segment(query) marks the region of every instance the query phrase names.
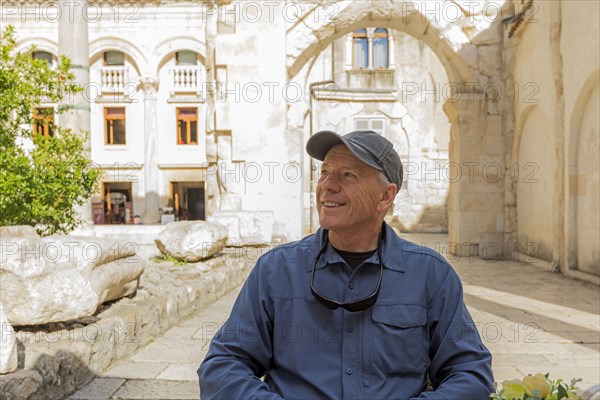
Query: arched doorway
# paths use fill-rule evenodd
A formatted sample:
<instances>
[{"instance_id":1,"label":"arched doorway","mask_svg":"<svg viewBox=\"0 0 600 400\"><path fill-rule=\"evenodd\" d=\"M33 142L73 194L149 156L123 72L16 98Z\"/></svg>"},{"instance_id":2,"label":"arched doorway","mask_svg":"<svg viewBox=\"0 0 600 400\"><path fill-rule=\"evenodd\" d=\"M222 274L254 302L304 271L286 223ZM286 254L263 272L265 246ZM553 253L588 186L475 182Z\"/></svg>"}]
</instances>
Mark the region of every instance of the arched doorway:
<instances>
[{"instance_id":1,"label":"arched doorway","mask_svg":"<svg viewBox=\"0 0 600 400\"><path fill-rule=\"evenodd\" d=\"M449 166L452 170L446 172L449 185L448 206L450 240L455 243L452 250L461 254L480 254L485 257L496 258L504 253L504 190L503 186L504 160L503 118L500 112L488 110L489 104L477 82L478 72L469 66L460 53L452 48L457 42L456 30L452 35L452 24L441 25L418 12L407 13L404 2L393 1L385 4L382 10L371 3L339 2L340 7L334 19L315 25L297 24L288 31L288 41L295 44L288 49L288 79L306 88L306 95L303 102L292 106L288 112L288 132L304 137L304 143L311 134L324 127L304 127L305 115L315 116L311 114L316 82L309 81L310 72L316 57L338 39L357 30L370 27L400 31L410 35L433 50L446 73L448 81L444 110L450 122ZM314 169L305 161L303 165L311 170L303 187L307 188L314 184ZM305 211L312 208L312 193L304 193ZM323 84L335 82L330 76ZM470 42L465 36L457 41ZM298 42L306 44L297 47ZM300 154L304 161L307 156Z\"/></svg>"}]
</instances>

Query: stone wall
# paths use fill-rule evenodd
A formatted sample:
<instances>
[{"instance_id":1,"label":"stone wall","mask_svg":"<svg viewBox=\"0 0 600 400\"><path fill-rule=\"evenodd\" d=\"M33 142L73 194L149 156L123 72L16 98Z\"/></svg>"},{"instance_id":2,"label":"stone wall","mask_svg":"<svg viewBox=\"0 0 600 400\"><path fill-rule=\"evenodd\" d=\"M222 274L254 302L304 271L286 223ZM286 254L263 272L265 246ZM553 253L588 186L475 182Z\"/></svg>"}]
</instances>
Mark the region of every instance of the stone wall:
<instances>
[{"instance_id":1,"label":"stone wall","mask_svg":"<svg viewBox=\"0 0 600 400\"><path fill-rule=\"evenodd\" d=\"M38 399L62 399L91 380L96 375L107 369L111 364L132 353L196 310L209 304L244 282L257 257L264 249L253 248L233 250L229 253L223 253L203 263L188 264L184 266L176 266L170 263L154 263L149 261L140 281L140 286L135 295L101 306L93 316L63 323L16 329L14 336L17 340L19 369L12 373L0 376L0 398L29 400Z\"/></svg>"},{"instance_id":2,"label":"stone wall","mask_svg":"<svg viewBox=\"0 0 600 400\"><path fill-rule=\"evenodd\" d=\"M598 3L581 1L538 2L508 42L515 46L514 63L514 83L521 91L514 104L515 116L515 136L510 167L514 169L517 241L522 250L528 249L529 255L549 261L563 272L579 271L600 275L600 218L597 211L600 207L599 185L600 167L597 155L600 151L600 145L598 140L600 119L598 86L600 66L600 22L597 17L600 11Z\"/></svg>"}]
</instances>

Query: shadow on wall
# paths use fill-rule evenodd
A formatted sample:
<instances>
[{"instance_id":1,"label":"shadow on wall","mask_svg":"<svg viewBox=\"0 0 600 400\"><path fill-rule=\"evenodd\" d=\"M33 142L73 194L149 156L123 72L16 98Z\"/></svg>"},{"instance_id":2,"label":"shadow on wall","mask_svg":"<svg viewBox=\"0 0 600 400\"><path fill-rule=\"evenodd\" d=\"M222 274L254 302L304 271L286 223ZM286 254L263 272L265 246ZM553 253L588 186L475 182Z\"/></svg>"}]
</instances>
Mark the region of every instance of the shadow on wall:
<instances>
[{"instance_id":1,"label":"shadow on wall","mask_svg":"<svg viewBox=\"0 0 600 400\"><path fill-rule=\"evenodd\" d=\"M549 246L542 240L537 240L530 238L525 234L519 234L518 237L518 248L516 245L515 247L520 253L530 258L533 257L544 261L551 262L553 261L553 249Z\"/></svg>"}]
</instances>

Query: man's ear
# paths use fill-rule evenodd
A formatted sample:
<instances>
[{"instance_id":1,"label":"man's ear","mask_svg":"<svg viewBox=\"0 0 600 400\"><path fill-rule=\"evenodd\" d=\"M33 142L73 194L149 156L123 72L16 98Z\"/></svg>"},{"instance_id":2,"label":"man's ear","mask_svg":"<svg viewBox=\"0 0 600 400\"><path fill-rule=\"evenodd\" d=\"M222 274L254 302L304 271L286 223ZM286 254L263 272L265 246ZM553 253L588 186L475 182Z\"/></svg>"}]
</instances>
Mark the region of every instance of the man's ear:
<instances>
[{"instance_id":1,"label":"man's ear","mask_svg":"<svg viewBox=\"0 0 600 400\"><path fill-rule=\"evenodd\" d=\"M388 184L379 201L378 208L380 212L388 210L391 205L392 205L397 193L397 188L396 184L392 183Z\"/></svg>"}]
</instances>

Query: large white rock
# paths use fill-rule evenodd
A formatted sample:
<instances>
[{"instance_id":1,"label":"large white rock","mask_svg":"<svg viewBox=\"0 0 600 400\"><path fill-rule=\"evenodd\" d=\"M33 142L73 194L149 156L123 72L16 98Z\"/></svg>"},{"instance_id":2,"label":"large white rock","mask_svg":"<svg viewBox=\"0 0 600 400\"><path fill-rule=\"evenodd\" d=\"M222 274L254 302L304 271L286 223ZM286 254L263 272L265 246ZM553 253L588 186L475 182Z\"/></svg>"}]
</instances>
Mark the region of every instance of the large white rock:
<instances>
[{"instance_id":1,"label":"large white rock","mask_svg":"<svg viewBox=\"0 0 600 400\"><path fill-rule=\"evenodd\" d=\"M209 257L223 249L227 241L227 229L225 226L215 223L203 221L177 221L169 223L160 233L159 237L155 242L160 251L165 255L182 261L195 262Z\"/></svg>"},{"instance_id":2,"label":"large white rock","mask_svg":"<svg viewBox=\"0 0 600 400\"><path fill-rule=\"evenodd\" d=\"M4 312L2 304L0 304L0 327L1 331L0 354L0 374L4 374L12 372L16 370L18 366L18 355L14 329L8 320Z\"/></svg>"},{"instance_id":3,"label":"large white rock","mask_svg":"<svg viewBox=\"0 0 600 400\"><path fill-rule=\"evenodd\" d=\"M33 325L64 321L93 315L100 304L131 294L137 289L138 279L144 269L143 264L135 255L136 249L135 244L116 240L98 238L54 235L45 238L17 237L7 237L3 235L0 241L0 301L4 304L6 315L14 326Z\"/></svg>"},{"instance_id":4,"label":"large white rock","mask_svg":"<svg viewBox=\"0 0 600 400\"><path fill-rule=\"evenodd\" d=\"M33 227L28 225L18 225L14 226L0 226L0 239L3 238L21 237L22 238L38 238L40 237Z\"/></svg>"},{"instance_id":5,"label":"large white rock","mask_svg":"<svg viewBox=\"0 0 600 400\"><path fill-rule=\"evenodd\" d=\"M274 215L272 211L219 211L208 217L209 221L221 224L227 226L228 234L227 246L235 246L254 245L269 244L272 240L272 236L274 220Z\"/></svg>"}]
</instances>

